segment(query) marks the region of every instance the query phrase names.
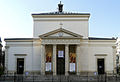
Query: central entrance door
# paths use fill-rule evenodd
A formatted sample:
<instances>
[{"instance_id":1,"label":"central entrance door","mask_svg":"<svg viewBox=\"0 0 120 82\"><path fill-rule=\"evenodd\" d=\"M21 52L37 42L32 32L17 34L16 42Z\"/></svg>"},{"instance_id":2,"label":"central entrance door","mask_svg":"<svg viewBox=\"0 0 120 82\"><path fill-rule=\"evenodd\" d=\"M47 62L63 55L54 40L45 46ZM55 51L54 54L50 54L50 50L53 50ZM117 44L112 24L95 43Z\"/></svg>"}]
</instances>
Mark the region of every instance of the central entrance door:
<instances>
[{"instance_id":1,"label":"central entrance door","mask_svg":"<svg viewBox=\"0 0 120 82\"><path fill-rule=\"evenodd\" d=\"M17 61L17 74L23 74L24 70L24 58L18 58Z\"/></svg>"},{"instance_id":2,"label":"central entrance door","mask_svg":"<svg viewBox=\"0 0 120 82\"><path fill-rule=\"evenodd\" d=\"M63 45L57 45L57 70L56 68L57 72L57 75L64 75L65 73L65 46Z\"/></svg>"},{"instance_id":3,"label":"central entrance door","mask_svg":"<svg viewBox=\"0 0 120 82\"><path fill-rule=\"evenodd\" d=\"M104 74L104 59L97 59L98 69L98 74Z\"/></svg>"}]
</instances>

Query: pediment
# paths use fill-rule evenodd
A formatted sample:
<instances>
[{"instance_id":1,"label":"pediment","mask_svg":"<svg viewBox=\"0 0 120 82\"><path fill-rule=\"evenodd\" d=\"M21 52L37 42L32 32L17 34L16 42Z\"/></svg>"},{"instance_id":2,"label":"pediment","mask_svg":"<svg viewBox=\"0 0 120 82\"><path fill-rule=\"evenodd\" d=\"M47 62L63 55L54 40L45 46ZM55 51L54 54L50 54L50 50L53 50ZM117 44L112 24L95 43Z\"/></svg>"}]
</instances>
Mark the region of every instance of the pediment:
<instances>
[{"instance_id":1,"label":"pediment","mask_svg":"<svg viewBox=\"0 0 120 82\"><path fill-rule=\"evenodd\" d=\"M80 38L84 37L80 35L67 30L62 28L61 28L54 30L50 32L46 33L42 35L40 35L40 38Z\"/></svg>"}]
</instances>

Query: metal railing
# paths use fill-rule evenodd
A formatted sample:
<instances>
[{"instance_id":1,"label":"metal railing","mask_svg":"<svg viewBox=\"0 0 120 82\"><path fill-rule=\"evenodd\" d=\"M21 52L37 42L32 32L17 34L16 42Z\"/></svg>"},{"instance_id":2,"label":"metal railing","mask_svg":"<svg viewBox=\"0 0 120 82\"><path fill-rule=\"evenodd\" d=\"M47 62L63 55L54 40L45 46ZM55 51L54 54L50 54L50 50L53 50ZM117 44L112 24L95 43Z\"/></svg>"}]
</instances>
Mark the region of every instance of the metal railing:
<instances>
[{"instance_id":1,"label":"metal railing","mask_svg":"<svg viewBox=\"0 0 120 82\"><path fill-rule=\"evenodd\" d=\"M5 81L10 82L120 82L120 76L118 75L109 75L105 74L101 75L67 75L69 76L61 75L55 75L57 76L51 75L33 75L35 74L29 75L20 75L16 74L10 75L11 74L6 74L1 76L0 77L0 82L7 82Z\"/></svg>"}]
</instances>

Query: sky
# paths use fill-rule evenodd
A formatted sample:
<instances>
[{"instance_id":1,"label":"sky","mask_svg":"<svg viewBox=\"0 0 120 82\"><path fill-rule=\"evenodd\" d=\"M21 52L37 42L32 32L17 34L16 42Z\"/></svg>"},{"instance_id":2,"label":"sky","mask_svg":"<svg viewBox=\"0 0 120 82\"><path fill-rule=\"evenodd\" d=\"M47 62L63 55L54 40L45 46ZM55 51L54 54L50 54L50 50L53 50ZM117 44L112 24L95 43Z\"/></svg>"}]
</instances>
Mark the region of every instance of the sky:
<instances>
[{"instance_id":1,"label":"sky","mask_svg":"<svg viewBox=\"0 0 120 82\"><path fill-rule=\"evenodd\" d=\"M0 0L0 37L2 38L3 44L4 42L4 38L29 38L33 37L33 20L31 14L34 13L52 12L57 11L58 6L57 6L60 1L64 4L64 11L69 12L90 13L89 28L89 36L92 37L120 37L120 0L4 0Z\"/></svg>"}]
</instances>

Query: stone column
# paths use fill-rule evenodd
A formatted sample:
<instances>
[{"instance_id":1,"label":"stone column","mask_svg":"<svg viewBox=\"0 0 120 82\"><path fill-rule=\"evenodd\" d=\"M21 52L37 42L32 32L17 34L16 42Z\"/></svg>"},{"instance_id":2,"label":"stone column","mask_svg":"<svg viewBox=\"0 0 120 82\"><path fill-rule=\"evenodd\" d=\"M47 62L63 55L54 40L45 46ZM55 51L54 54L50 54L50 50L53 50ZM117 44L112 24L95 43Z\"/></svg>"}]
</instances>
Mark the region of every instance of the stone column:
<instances>
[{"instance_id":1,"label":"stone column","mask_svg":"<svg viewBox=\"0 0 120 82\"><path fill-rule=\"evenodd\" d=\"M80 76L80 45L77 45L76 48L76 63L77 67L76 65L77 69L76 70L78 76L79 74Z\"/></svg>"},{"instance_id":2,"label":"stone column","mask_svg":"<svg viewBox=\"0 0 120 82\"><path fill-rule=\"evenodd\" d=\"M45 45L41 45L41 74L44 75L45 75Z\"/></svg>"},{"instance_id":3,"label":"stone column","mask_svg":"<svg viewBox=\"0 0 120 82\"><path fill-rule=\"evenodd\" d=\"M56 75L56 45L53 45L53 75Z\"/></svg>"},{"instance_id":4,"label":"stone column","mask_svg":"<svg viewBox=\"0 0 120 82\"><path fill-rule=\"evenodd\" d=\"M69 45L65 45L65 75L68 75L69 67Z\"/></svg>"}]
</instances>

